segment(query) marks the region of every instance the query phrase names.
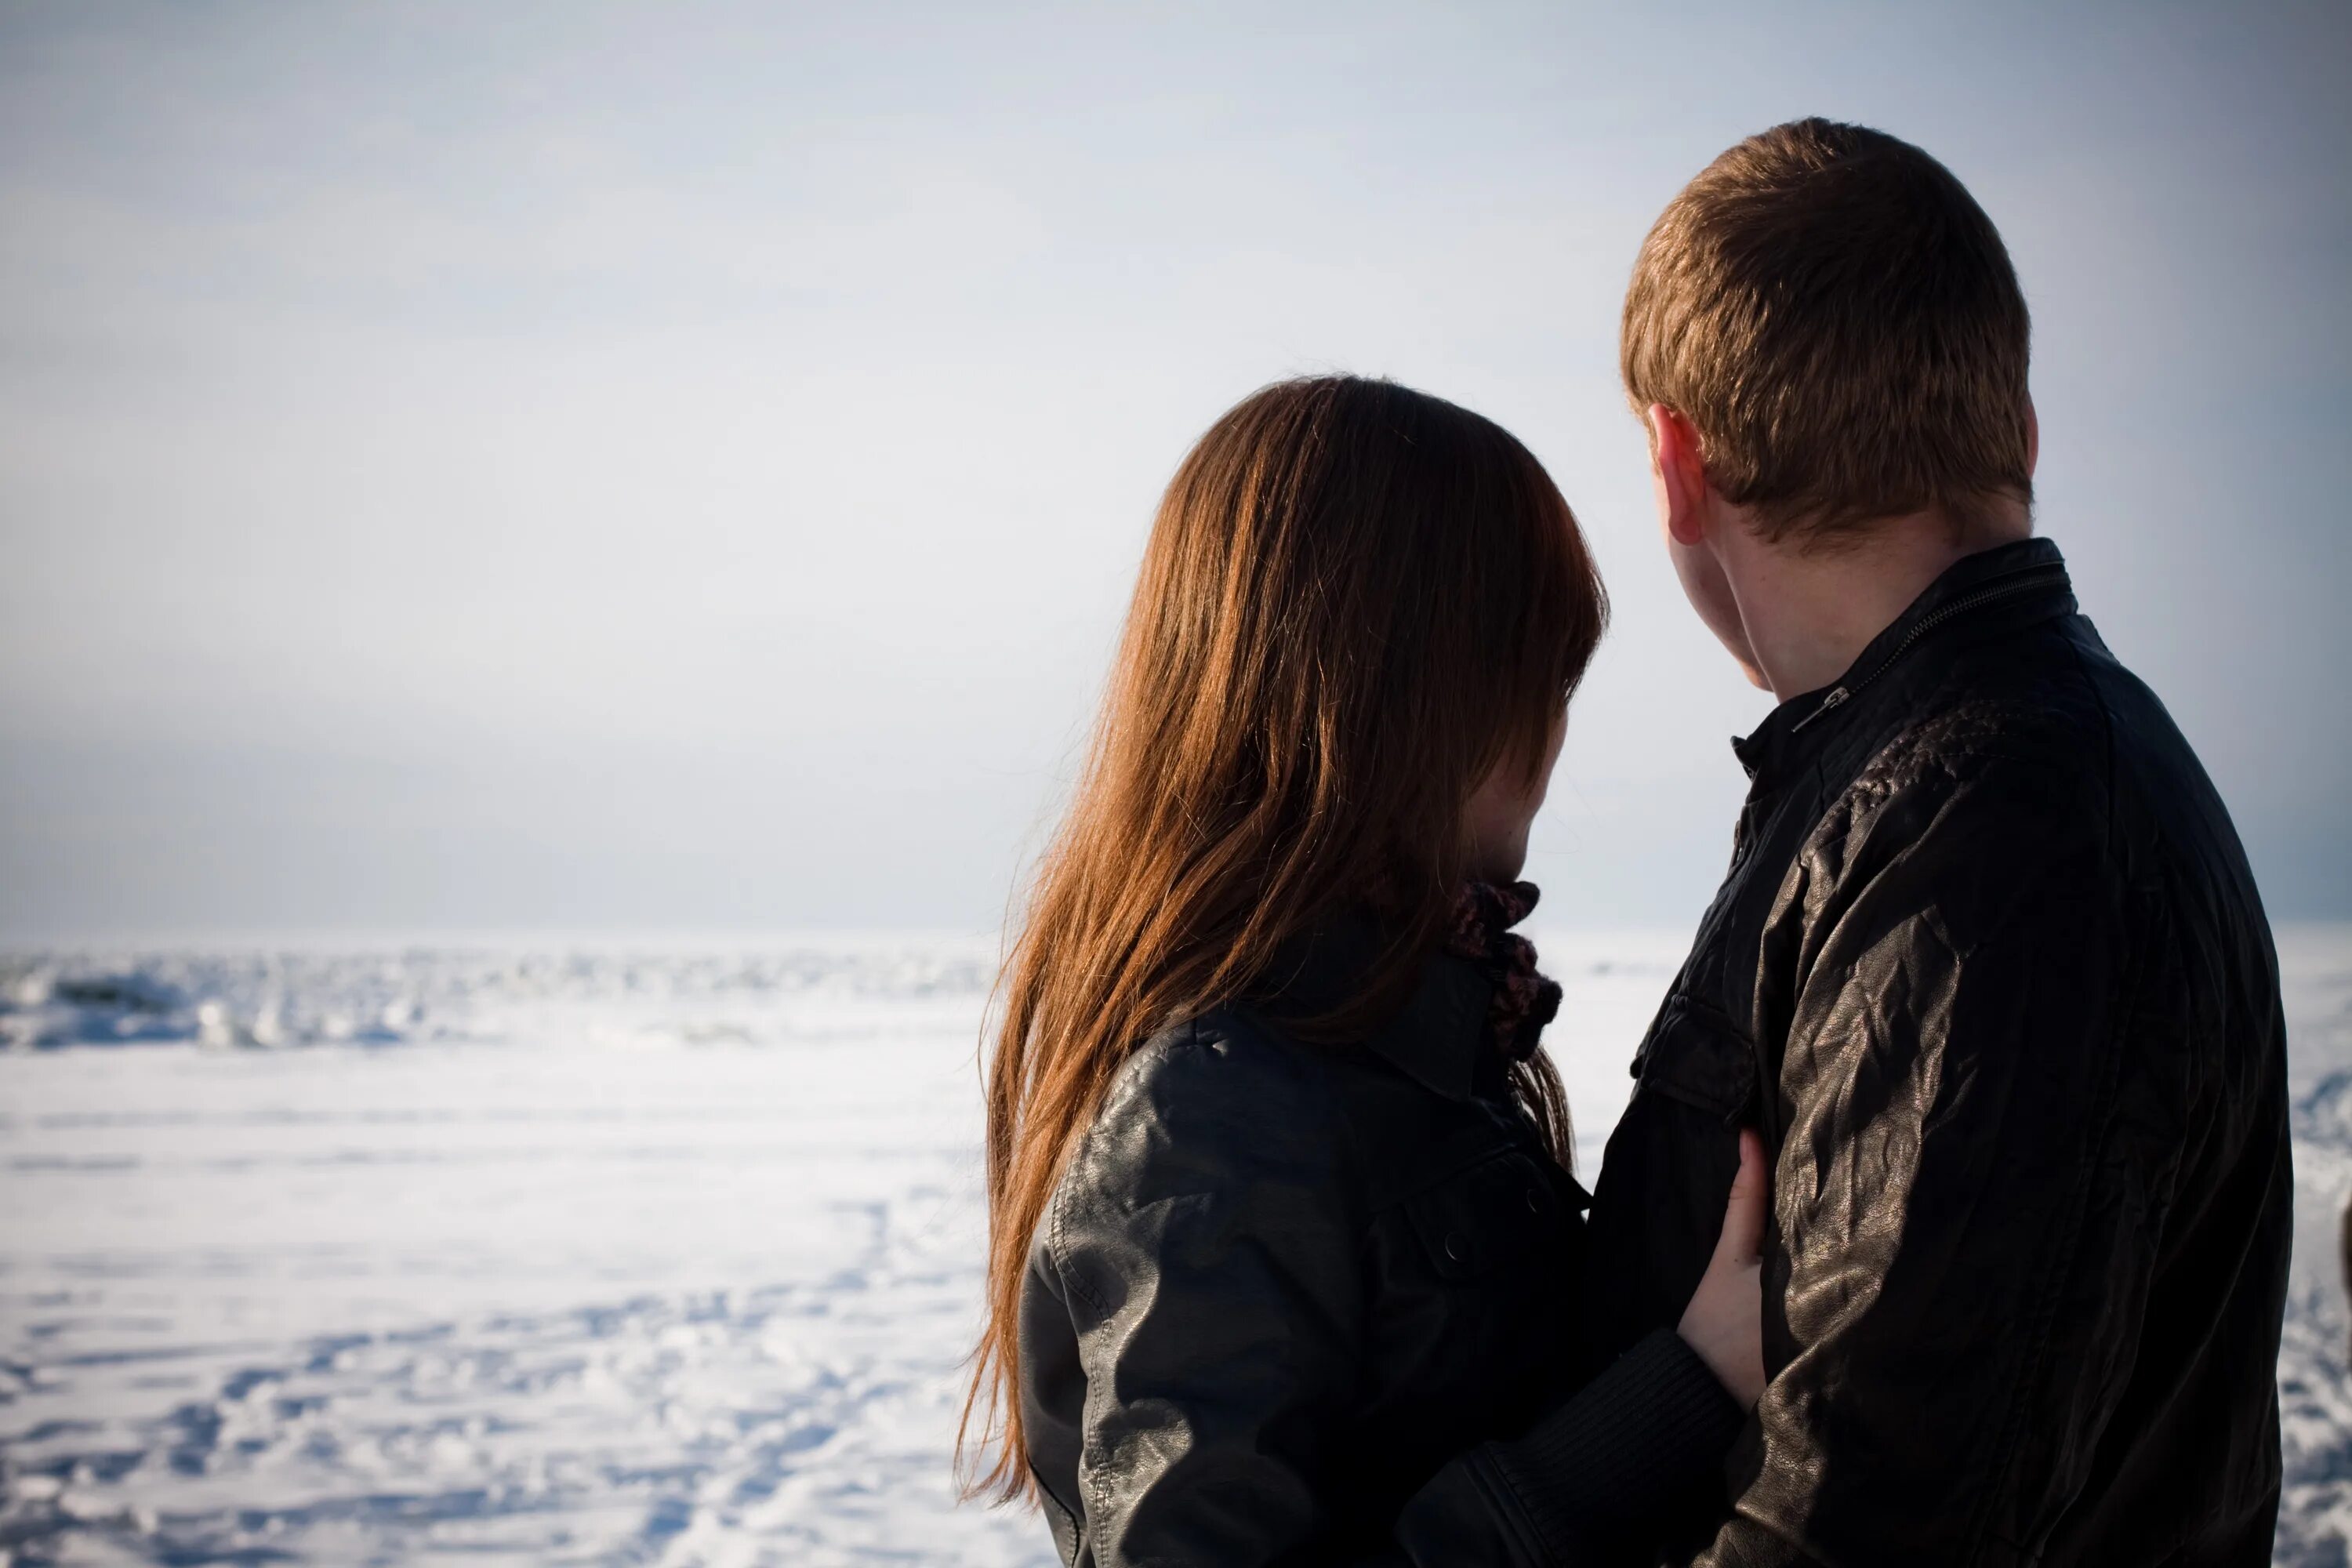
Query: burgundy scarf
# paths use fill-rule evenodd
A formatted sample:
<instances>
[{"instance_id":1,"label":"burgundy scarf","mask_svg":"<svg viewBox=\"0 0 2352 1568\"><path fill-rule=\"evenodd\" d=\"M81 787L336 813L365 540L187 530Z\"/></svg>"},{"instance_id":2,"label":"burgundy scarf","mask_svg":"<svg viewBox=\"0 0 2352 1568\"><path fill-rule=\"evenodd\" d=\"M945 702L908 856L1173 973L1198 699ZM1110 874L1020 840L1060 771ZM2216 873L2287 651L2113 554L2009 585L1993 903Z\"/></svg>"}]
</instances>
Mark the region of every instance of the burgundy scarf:
<instances>
[{"instance_id":1,"label":"burgundy scarf","mask_svg":"<svg viewBox=\"0 0 2352 1568\"><path fill-rule=\"evenodd\" d=\"M1533 943L1507 929L1528 917L1540 896L1535 884L1520 881L1500 886L1475 881L1465 885L1455 904L1445 951L1468 962L1495 988L1487 1022L1488 1038L1507 1063L1530 1058L1539 1045L1542 1029L1556 1016L1563 996L1559 984L1538 972Z\"/></svg>"}]
</instances>

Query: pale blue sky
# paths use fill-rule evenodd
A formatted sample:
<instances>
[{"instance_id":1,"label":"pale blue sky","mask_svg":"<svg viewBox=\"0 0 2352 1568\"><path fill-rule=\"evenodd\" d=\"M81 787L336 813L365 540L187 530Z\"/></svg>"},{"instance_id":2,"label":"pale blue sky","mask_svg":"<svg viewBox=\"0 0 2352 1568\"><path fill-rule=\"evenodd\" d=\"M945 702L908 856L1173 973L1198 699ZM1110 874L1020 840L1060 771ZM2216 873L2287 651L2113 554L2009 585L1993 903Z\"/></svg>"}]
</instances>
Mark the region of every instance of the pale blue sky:
<instances>
[{"instance_id":1,"label":"pale blue sky","mask_svg":"<svg viewBox=\"0 0 2352 1568\"><path fill-rule=\"evenodd\" d=\"M2352 398L2352 25L2343 5L1700 6L1553 6L604 7L5 5L0 18L0 930L16 937L163 931L992 925L1068 778L1156 493L1191 438L1223 407L1271 377L1332 367L1393 375L1501 419L1544 457L1591 534L1618 606L1533 856L1554 921L1682 924L1721 870L1742 780L1723 742L1765 711L1682 605L1654 537L1640 437L1614 382L1614 321L1645 226L1681 182L1738 135L1804 112L1862 120L1923 143L1967 180L2008 237L2034 310L2042 528L2068 550L2088 612L2173 708L2237 815L2276 913L2352 915L2352 721L2344 596L2352 562L2338 490Z\"/></svg>"}]
</instances>

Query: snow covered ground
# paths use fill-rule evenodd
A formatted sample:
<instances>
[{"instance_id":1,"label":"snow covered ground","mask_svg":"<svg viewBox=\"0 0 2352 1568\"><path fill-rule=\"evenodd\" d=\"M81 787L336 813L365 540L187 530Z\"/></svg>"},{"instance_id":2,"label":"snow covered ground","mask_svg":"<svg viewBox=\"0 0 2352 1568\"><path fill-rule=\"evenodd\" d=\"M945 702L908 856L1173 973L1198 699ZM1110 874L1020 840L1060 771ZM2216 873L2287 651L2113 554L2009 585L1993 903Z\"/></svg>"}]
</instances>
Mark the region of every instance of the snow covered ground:
<instances>
[{"instance_id":1,"label":"snow covered ground","mask_svg":"<svg viewBox=\"0 0 2352 1568\"><path fill-rule=\"evenodd\" d=\"M26 1563L1047 1563L1051 1556L1034 1516L955 1505L947 1460L978 1283L975 1048L992 951L972 942L835 939L765 945L0 956L0 1552ZM2352 1183L2352 930L2284 932L2295 1041L2300 1221L2296 1293L2281 1366L2291 1486L2277 1561L2299 1568L2345 1563L2352 1526L2352 1413L2334 1217ZM1674 937L1555 935L1540 945L1570 994L1555 1036L1591 1166L1627 1087L1622 1065L1680 952Z\"/></svg>"}]
</instances>

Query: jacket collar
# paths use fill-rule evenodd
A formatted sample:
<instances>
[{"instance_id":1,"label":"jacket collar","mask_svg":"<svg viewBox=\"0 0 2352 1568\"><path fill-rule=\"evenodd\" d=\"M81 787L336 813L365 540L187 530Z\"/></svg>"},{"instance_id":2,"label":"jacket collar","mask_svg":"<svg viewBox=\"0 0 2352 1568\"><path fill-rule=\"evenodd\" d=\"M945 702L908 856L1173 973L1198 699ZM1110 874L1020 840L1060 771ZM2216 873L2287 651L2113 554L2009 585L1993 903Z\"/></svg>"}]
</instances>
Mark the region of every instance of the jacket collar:
<instances>
[{"instance_id":1,"label":"jacket collar","mask_svg":"<svg viewBox=\"0 0 2352 1568\"><path fill-rule=\"evenodd\" d=\"M1402 1008L1362 1037L1362 1045L1433 1092L1457 1101L1472 1097L1492 995L1491 986L1468 963L1443 952L1424 957L1417 981ZM1336 1012L1360 993L1364 974L1381 952L1380 931L1370 918L1359 910L1332 916L1282 946L1254 1004L1273 1018L1306 1018Z\"/></svg>"},{"instance_id":2,"label":"jacket collar","mask_svg":"<svg viewBox=\"0 0 2352 1568\"><path fill-rule=\"evenodd\" d=\"M1963 627L1979 627L1994 616L2008 625L2022 626L2076 608L2062 552L2048 538L2028 538L1965 557L1948 567L1895 620L1878 635L1834 683L1785 700L1749 736L1733 739L1734 752L1751 777L1761 781L1810 761L1840 726L1841 714L1863 693L1898 685L1907 669L1933 663L1921 656Z\"/></svg>"}]
</instances>

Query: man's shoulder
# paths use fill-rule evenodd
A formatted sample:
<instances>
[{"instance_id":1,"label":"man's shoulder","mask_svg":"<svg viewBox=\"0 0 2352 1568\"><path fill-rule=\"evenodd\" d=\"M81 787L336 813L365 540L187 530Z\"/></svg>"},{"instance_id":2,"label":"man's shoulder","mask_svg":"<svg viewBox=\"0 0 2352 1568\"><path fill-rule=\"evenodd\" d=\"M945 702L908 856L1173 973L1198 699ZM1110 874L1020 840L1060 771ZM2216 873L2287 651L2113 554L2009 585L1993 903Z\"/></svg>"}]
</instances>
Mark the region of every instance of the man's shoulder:
<instances>
[{"instance_id":1,"label":"man's shoulder","mask_svg":"<svg viewBox=\"0 0 2352 1568\"><path fill-rule=\"evenodd\" d=\"M1880 732L1871 750L1831 795L1800 853L1796 875L1806 892L1800 906L1827 912L1874 887L1885 898L1900 888L1914 899L1951 911L1984 900L2001 906L2028 881L2045 882L2058 867L2081 892L2107 880L2116 812L2111 748L2104 699L2068 649L2045 645L2023 658L2011 647L2000 658L1959 660Z\"/></svg>"},{"instance_id":2,"label":"man's shoulder","mask_svg":"<svg viewBox=\"0 0 2352 1568\"><path fill-rule=\"evenodd\" d=\"M2112 752L2112 679L2089 656L2095 650L2116 676L2130 679L2092 639L2085 641L2063 620L1961 657L1928 689L1859 775L1878 784L1961 774L2004 763L2061 771L2095 785L2109 773Z\"/></svg>"},{"instance_id":3,"label":"man's shoulder","mask_svg":"<svg viewBox=\"0 0 2352 1568\"><path fill-rule=\"evenodd\" d=\"M1989 815L2030 812L2045 830L2061 823L2087 833L2112 820L2116 778L2111 720L2101 693L2089 680L2045 669L2003 669L1989 679L1952 683L1910 711L1855 772L1828 814L1832 828L1892 812L1923 831L1932 823L1950 829Z\"/></svg>"},{"instance_id":4,"label":"man's shoulder","mask_svg":"<svg viewBox=\"0 0 2352 1568\"><path fill-rule=\"evenodd\" d=\"M1867 837L1924 840L1917 855L1935 859L1938 843L1979 869L2063 858L2082 875L2175 895L2192 885L2222 894L2220 904L2251 903L2250 877L2229 816L2189 745L2153 691L2112 656L2085 619L2070 616L1977 658L1957 661L1948 678L1905 716L1829 806L1816 842Z\"/></svg>"}]
</instances>

